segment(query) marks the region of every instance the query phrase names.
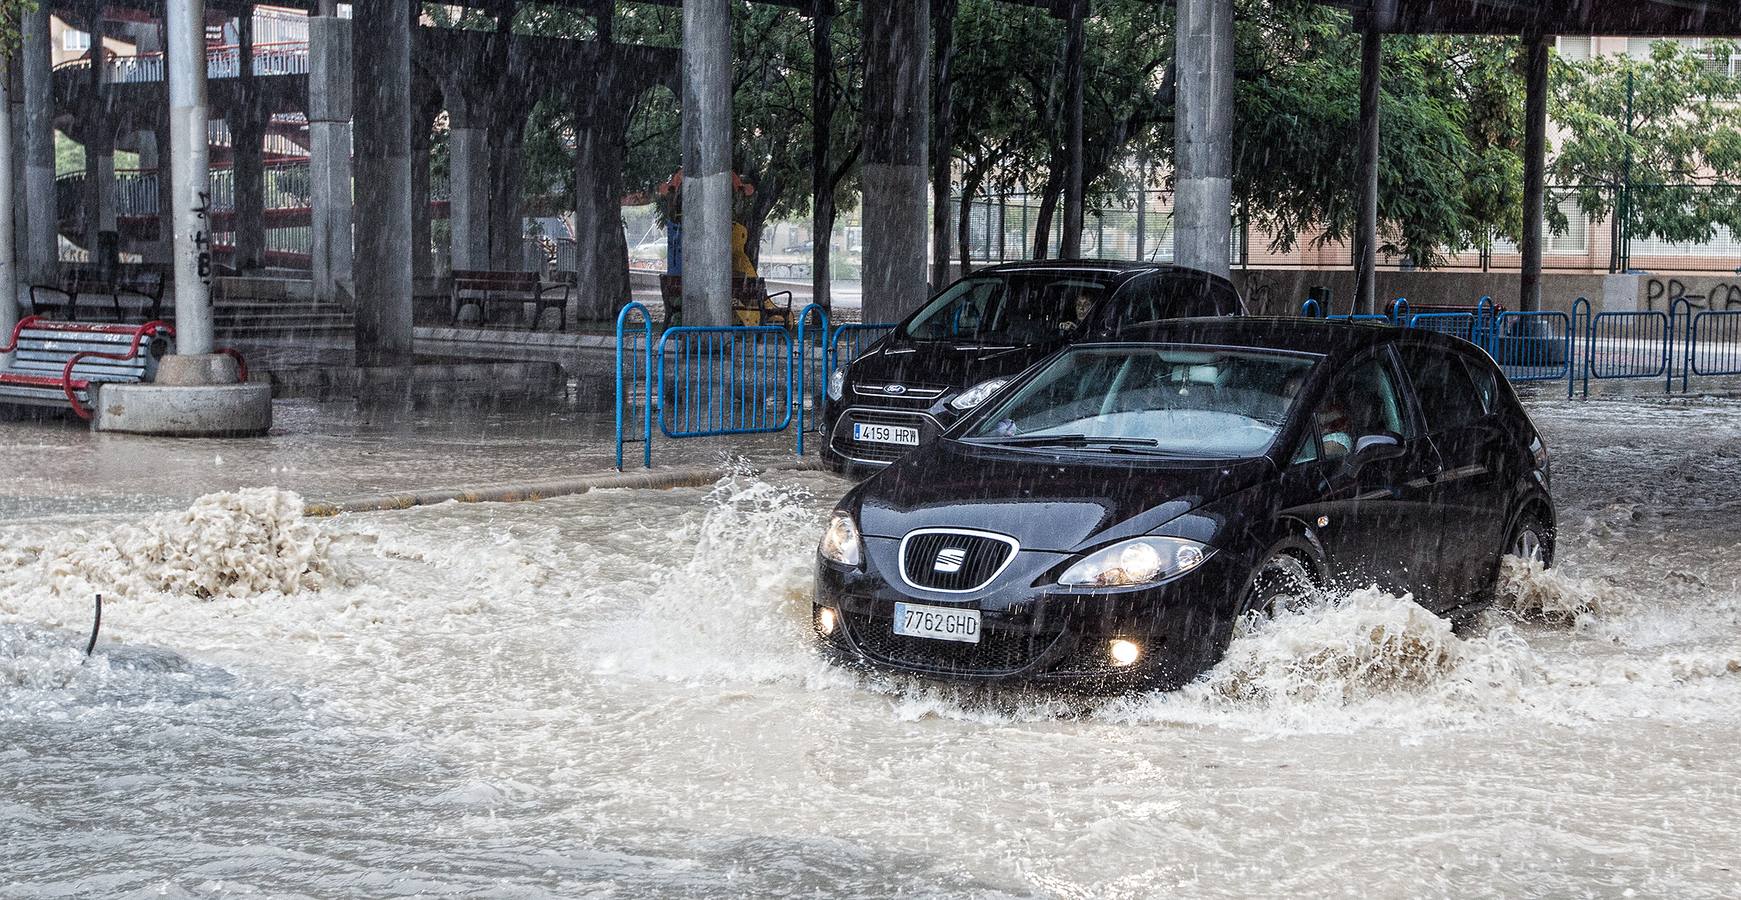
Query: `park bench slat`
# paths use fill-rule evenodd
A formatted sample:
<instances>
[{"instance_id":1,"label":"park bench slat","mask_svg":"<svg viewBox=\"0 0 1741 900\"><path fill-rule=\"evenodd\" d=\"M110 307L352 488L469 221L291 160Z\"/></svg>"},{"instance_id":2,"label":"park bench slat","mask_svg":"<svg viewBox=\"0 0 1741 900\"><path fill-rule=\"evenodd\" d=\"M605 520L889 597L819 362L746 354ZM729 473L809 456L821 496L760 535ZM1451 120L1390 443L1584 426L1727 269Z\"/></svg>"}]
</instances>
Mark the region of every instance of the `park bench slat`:
<instances>
[{"instance_id":1,"label":"park bench slat","mask_svg":"<svg viewBox=\"0 0 1741 900\"><path fill-rule=\"evenodd\" d=\"M0 372L0 401L44 405L70 405L81 417L89 418L88 405L99 383L143 383L153 376L156 358L164 352L170 329L158 321L138 326L88 324L48 321L31 316L9 334L0 336L0 349L8 354L8 363Z\"/></svg>"}]
</instances>

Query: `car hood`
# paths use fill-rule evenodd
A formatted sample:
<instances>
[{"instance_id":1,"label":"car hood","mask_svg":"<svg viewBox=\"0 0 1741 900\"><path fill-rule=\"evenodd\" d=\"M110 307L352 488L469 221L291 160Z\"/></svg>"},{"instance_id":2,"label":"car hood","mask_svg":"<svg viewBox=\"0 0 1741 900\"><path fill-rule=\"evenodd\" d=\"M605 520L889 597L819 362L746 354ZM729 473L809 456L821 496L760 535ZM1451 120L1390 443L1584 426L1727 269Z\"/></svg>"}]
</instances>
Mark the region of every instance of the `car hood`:
<instances>
[{"instance_id":1,"label":"car hood","mask_svg":"<svg viewBox=\"0 0 1741 900\"><path fill-rule=\"evenodd\" d=\"M925 341L890 341L850 363L853 382L892 383L945 387L952 391L960 390L989 379L1017 374L1054 351L1058 345L1054 344L1009 347Z\"/></svg>"},{"instance_id":2,"label":"car hood","mask_svg":"<svg viewBox=\"0 0 1741 900\"><path fill-rule=\"evenodd\" d=\"M1018 450L979 447L951 440L936 440L920 447L863 484L856 499L860 530L868 536L898 538L917 528L948 527L986 530L1013 536L1027 549L1069 552L1149 533L1209 503L1255 485L1275 471L1269 459L1211 461L1154 459L1112 454ZM1210 542L1222 522L1195 522L1181 535Z\"/></svg>"}]
</instances>

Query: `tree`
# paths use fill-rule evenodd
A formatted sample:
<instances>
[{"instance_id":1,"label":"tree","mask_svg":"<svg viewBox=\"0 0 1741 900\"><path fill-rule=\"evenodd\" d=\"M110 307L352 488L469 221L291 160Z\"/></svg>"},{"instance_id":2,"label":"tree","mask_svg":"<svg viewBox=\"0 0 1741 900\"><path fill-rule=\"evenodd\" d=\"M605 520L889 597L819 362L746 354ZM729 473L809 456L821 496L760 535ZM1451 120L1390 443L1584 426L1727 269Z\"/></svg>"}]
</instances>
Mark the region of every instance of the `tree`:
<instances>
[{"instance_id":1,"label":"tree","mask_svg":"<svg viewBox=\"0 0 1741 900\"><path fill-rule=\"evenodd\" d=\"M1516 70L1517 40L1508 38L1387 35L1380 107L1381 138L1379 206L1381 249L1424 267L1440 261L1444 253L1490 244L1496 235L1517 239L1521 224L1521 81ZM1359 41L1345 13L1306 2L1241 2L1237 33L1239 61L1235 151L1235 193L1254 223L1272 236L1275 248L1286 251L1302 240L1318 245L1350 238L1354 224Z\"/></svg>"},{"instance_id":2,"label":"tree","mask_svg":"<svg viewBox=\"0 0 1741 900\"><path fill-rule=\"evenodd\" d=\"M1627 235L1679 242L1711 241L1719 225L1741 234L1741 147L1741 80L1729 73L1728 62L1736 47L1727 41L1712 41L1700 47L1669 41L1653 42L1648 57L1600 56L1577 62L1557 60L1550 71L1555 100L1550 114L1568 132L1550 166L1551 177L1566 187L1583 211L1594 217L1617 216Z\"/></svg>"}]
</instances>

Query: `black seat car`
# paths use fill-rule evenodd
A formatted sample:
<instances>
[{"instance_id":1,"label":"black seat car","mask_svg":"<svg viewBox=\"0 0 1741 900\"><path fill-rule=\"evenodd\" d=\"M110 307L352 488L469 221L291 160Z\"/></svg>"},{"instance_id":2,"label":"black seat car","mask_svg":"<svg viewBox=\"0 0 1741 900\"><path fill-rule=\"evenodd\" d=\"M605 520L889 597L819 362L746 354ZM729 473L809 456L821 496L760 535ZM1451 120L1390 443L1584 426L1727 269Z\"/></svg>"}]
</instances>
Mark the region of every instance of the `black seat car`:
<instances>
[{"instance_id":1,"label":"black seat car","mask_svg":"<svg viewBox=\"0 0 1741 900\"><path fill-rule=\"evenodd\" d=\"M1070 341L1113 337L1134 323L1179 317L1229 315L1244 311L1239 295L1227 279L1197 270L1137 262L1075 260L1009 264L977 271L948 286L854 361L830 374L823 424L828 436L821 455L834 469L881 467L943 430L1017 374Z\"/></svg>"},{"instance_id":2,"label":"black seat car","mask_svg":"<svg viewBox=\"0 0 1741 900\"><path fill-rule=\"evenodd\" d=\"M1508 382L1488 356L1469 343L1426 331L1300 319L1222 318L1173 321L1129 330L1118 340L1072 344L1026 374L946 432L848 492L839 504L821 541L815 579L814 626L825 649L876 666L947 677L1175 686L1192 678L1220 659L1239 616L1305 601L1321 590L1382 585L1458 622L1489 604L1503 553L1551 561L1555 521L1546 448Z\"/></svg>"}]
</instances>

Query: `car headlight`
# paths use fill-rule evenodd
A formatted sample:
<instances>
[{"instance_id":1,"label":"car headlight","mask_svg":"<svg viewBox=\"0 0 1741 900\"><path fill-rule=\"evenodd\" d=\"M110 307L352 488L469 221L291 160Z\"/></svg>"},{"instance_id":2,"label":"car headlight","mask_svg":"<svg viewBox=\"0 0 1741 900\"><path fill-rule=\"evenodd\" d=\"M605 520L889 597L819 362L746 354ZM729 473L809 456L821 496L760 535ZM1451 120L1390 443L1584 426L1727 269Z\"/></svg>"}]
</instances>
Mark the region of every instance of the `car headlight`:
<instances>
[{"instance_id":1,"label":"car headlight","mask_svg":"<svg viewBox=\"0 0 1741 900\"><path fill-rule=\"evenodd\" d=\"M1201 564L1211 551L1203 544L1185 539L1169 537L1144 537L1121 542L1091 553L1067 569L1058 580L1059 585L1098 587L1134 586L1150 583L1188 571Z\"/></svg>"},{"instance_id":2,"label":"car headlight","mask_svg":"<svg viewBox=\"0 0 1741 900\"><path fill-rule=\"evenodd\" d=\"M862 561L862 541L858 530L851 516L841 512L835 512L820 541L819 552L825 558L840 564L853 567L859 566Z\"/></svg>"},{"instance_id":3,"label":"car headlight","mask_svg":"<svg viewBox=\"0 0 1741 900\"><path fill-rule=\"evenodd\" d=\"M950 405L958 410L968 410L977 407L1007 383L1009 379L1005 378L996 378L979 383L966 390L950 401Z\"/></svg>"},{"instance_id":4,"label":"car headlight","mask_svg":"<svg viewBox=\"0 0 1741 900\"><path fill-rule=\"evenodd\" d=\"M831 400L838 401L843 397L846 378L846 371L845 366L834 370L831 374L828 381L827 394Z\"/></svg>"}]
</instances>

